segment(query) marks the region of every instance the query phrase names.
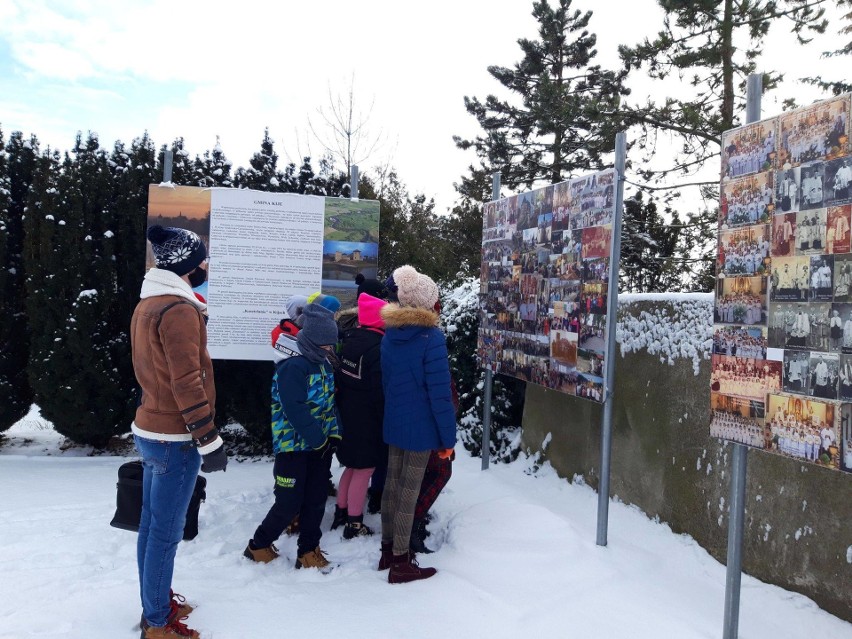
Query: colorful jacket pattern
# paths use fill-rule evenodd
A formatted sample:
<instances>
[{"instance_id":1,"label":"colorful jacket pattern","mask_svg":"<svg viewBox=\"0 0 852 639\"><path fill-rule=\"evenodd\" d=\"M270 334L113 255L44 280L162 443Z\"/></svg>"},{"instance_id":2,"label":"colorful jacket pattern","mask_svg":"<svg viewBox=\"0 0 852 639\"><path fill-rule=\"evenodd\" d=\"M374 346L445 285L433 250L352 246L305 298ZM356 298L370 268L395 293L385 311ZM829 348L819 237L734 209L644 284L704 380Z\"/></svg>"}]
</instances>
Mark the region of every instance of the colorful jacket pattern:
<instances>
[{"instance_id":1,"label":"colorful jacket pattern","mask_svg":"<svg viewBox=\"0 0 852 639\"><path fill-rule=\"evenodd\" d=\"M334 399L334 376L332 367L326 362L319 364L314 363L298 353L298 347L275 366L271 389L272 420L271 424L274 453L307 451L321 448L329 437L341 437Z\"/></svg>"}]
</instances>

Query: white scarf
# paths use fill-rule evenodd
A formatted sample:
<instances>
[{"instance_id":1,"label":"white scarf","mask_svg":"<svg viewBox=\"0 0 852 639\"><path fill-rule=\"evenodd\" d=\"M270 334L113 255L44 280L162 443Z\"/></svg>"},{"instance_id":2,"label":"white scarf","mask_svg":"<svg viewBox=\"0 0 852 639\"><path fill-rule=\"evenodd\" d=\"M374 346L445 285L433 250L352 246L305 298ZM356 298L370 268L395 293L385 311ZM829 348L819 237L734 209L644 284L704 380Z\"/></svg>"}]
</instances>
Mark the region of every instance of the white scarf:
<instances>
[{"instance_id":1,"label":"white scarf","mask_svg":"<svg viewBox=\"0 0 852 639\"><path fill-rule=\"evenodd\" d=\"M170 271L156 268L152 268L145 274L139 298L144 299L152 297L167 295L173 295L185 298L198 307L201 312L207 310L207 305L202 302L196 297L188 283L184 281L181 277Z\"/></svg>"}]
</instances>

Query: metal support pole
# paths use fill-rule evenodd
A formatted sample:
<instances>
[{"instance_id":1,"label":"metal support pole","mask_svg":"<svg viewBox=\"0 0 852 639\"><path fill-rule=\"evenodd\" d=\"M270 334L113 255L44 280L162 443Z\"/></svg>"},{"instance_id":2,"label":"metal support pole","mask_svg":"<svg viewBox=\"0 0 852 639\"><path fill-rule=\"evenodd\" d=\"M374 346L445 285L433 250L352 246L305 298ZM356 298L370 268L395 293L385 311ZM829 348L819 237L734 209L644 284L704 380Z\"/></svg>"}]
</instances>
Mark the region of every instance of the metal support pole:
<instances>
[{"instance_id":1,"label":"metal support pole","mask_svg":"<svg viewBox=\"0 0 852 639\"><path fill-rule=\"evenodd\" d=\"M723 639L737 639L738 635L739 611L742 569L742 552L744 529L746 481L748 448L742 444L733 443L732 472L729 499L729 515L726 581ZM760 119L761 108L762 74L753 74L748 77L747 92L746 123L753 123Z\"/></svg>"},{"instance_id":2,"label":"metal support pole","mask_svg":"<svg viewBox=\"0 0 852 639\"><path fill-rule=\"evenodd\" d=\"M167 183L172 181L173 167L173 150L166 150L164 153L163 182L167 182Z\"/></svg>"},{"instance_id":3,"label":"metal support pole","mask_svg":"<svg viewBox=\"0 0 852 639\"><path fill-rule=\"evenodd\" d=\"M600 546L607 546L609 496L610 490L610 470L615 378L616 344L616 330L620 265L624 178L626 155L626 132L619 132L616 137L615 156L616 199L614 217L612 225L612 249L608 282L606 328L607 332L606 355L604 362L604 401L601 436L601 450L600 477L598 494L597 532L596 543Z\"/></svg>"},{"instance_id":4,"label":"metal support pole","mask_svg":"<svg viewBox=\"0 0 852 639\"><path fill-rule=\"evenodd\" d=\"M490 459L490 445L491 421L493 374L489 365L485 370L484 385L483 410L483 426L481 446L481 470L488 470ZM500 197L500 189L501 177L499 171L492 174L492 201L497 201Z\"/></svg>"},{"instance_id":5,"label":"metal support pole","mask_svg":"<svg viewBox=\"0 0 852 639\"><path fill-rule=\"evenodd\" d=\"M357 165L351 165L350 170L350 196L352 201L358 201L359 197L359 170Z\"/></svg>"}]
</instances>

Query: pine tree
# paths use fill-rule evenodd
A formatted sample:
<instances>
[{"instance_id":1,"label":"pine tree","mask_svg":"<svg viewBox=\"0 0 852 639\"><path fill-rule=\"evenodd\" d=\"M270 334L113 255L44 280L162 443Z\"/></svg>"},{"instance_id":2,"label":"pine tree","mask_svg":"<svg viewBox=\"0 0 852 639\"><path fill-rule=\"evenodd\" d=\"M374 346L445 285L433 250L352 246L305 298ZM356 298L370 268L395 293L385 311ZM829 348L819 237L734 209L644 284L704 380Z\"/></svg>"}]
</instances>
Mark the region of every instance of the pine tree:
<instances>
[{"instance_id":1,"label":"pine tree","mask_svg":"<svg viewBox=\"0 0 852 639\"><path fill-rule=\"evenodd\" d=\"M189 159L190 155L186 150L184 144L184 139L181 137L175 139L170 148L165 145L161 147L157 158L158 178L157 182L162 182L165 160L165 153L167 149L172 150L173 160L173 165L171 183L179 185L192 185L195 172L195 164Z\"/></svg>"},{"instance_id":2,"label":"pine tree","mask_svg":"<svg viewBox=\"0 0 852 639\"><path fill-rule=\"evenodd\" d=\"M33 395L26 372L29 353L29 342L25 308L25 274L23 258L25 199L32 177L38 146L37 139L24 140L20 132L13 133L6 147L0 130L0 431L4 431L26 414L33 399Z\"/></svg>"},{"instance_id":3,"label":"pine tree","mask_svg":"<svg viewBox=\"0 0 852 639\"><path fill-rule=\"evenodd\" d=\"M111 320L113 334L111 359L118 370L119 385L123 390L123 417L118 421L128 427L134 416L137 394L137 385L132 365L129 329L132 314L139 299L145 264L147 214L149 184L161 181L156 160L157 150L146 132L142 137L133 139L129 151L122 142L117 142L110 156L113 194L109 214L109 225L114 231L115 278L117 293ZM181 163L175 162L176 168Z\"/></svg>"},{"instance_id":4,"label":"pine tree","mask_svg":"<svg viewBox=\"0 0 852 639\"><path fill-rule=\"evenodd\" d=\"M835 96L852 91L852 84L847 79L835 80L827 80L820 76L803 78L802 81L818 87L824 91L828 92ZM838 8L843 7L844 14L838 17L842 21L842 25L838 31L840 35L848 36L852 35L852 1L848 0L838 0L837 4ZM852 55L852 39L842 47L838 49L823 52L822 57L827 58Z\"/></svg>"},{"instance_id":5,"label":"pine tree","mask_svg":"<svg viewBox=\"0 0 852 639\"><path fill-rule=\"evenodd\" d=\"M500 84L512 93L512 100L502 100L491 94L483 102L476 98L465 97L466 110L477 119L484 133L472 140L454 139L460 149L473 148L486 166L501 172L503 185L511 189L530 188L539 180L557 183L579 172L602 169L605 165L603 156L612 151L619 124L615 117L621 97L629 92L623 85L624 73L605 70L592 62L596 56L596 36L587 30L592 12L571 11L572 0L559 0L553 9L546 0L533 2L533 15L538 23L538 40L521 39L517 41L525 56L512 69L492 65L487 70Z\"/></svg>"},{"instance_id":6,"label":"pine tree","mask_svg":"<svg viewBox=\"0 0 852 639\"><path fill-rule=\"evenodd\" d=\"M217 135L217 140L213 150L205 152L203 157L196 157L194 164L194 180L198 186L204 187L225 186L223 187L233 186L231 175L232 163L228 160L223 151Z\"/></svg>"},{"instance_id":7,"label":"pine tree","mask_svg":"<svg viewBox=\"0 0 852 639\"><path fill-rule=\"evenodd\" d=\"M683 240L685 229L677 211L667 208L660 212L656 200L648 199L641 191L624 202L621 253L621 274L619 280L619 290L625 292L666 292L683 290L681 279L683 275L682 262Z\"/></svg>"},{"instance_id":8,"label":"pine tree","mask_svg":"<svg viewBox=\"0 0 852 639\"><path fill-rule=\"evenodd\" d=\"M746 3L735 0L657 0L665 15L663 28L655 37L633 47L619 46L619 54L628 69L645 69L650 78L662 80L675 73L686 79L694 90L688 98L667 98L660 103L650 99L643 105L624 105L621 109L627 123L639 126L643 132L639 147L646 150L650 160L658 131L677 135L682 143L682 152L671 166L649 169L639 172L647 179L663 178L669 174L692 174L709 160L718 156L721 133L739 124L738 113L744 112L747 76L754 72L766 37L772 28L788 28L799 44L806 41L807 34L822 34L825 30L824 7L829 6L828 0L752 0ZM767 70L764 74L763 90L767 91L776 87L783 74Z\"/></svg>"},{"instance_id":9,"label":"pine tree","mask_svg":"<svg viewBox=\"0 0 852 639\"><path fill-rule=\"evenodd\" d=\"M79 443L103 447L114 434L127 430L129 424L127 411L129 390L123 382L115 357L117 342L128 340L117 322L118 291L114 237L110 214L113 186L108 154L100 148L96 135L91 134L84 140L78 135L72 156L66 155L55 188L60 192L56 202L48 191L44 192L44 222L39 231L49 233L51 245L41 290L30 295L30 307L40 306L39 321L32 325L34 352L30 373L37 403L58 432Z\"/></svg>"},{"instance_id":10,"label":"pine tree","mask_svg":"<svg viewBox=\"0 0 852 639\"><path fill-rule=\"evenodd\" d=\"M285 188L284 177L277 167L279 156L274 150L274 144L269 135L269 130L265 129L260 151L254 154L250 160L250 167L247 169L239 168L235 175L235 185L239 188L247 188L257 190L278 192Z\"/></svg>"}]
</instances>

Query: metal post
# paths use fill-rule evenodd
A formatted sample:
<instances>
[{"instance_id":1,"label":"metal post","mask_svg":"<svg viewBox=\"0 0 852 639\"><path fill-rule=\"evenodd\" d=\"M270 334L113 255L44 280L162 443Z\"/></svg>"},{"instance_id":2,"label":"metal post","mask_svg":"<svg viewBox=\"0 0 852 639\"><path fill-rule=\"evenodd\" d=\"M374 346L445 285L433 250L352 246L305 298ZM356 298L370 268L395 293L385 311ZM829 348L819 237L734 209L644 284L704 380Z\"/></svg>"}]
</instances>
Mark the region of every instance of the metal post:
<instances>
[{"instance_id":1,"label":"metal post","mask_svg":"<svg viewBox=\"0 0 852 639\"><path fill-rule=\"evenodd\" d=\"M492 396L493 374L489 365L485 370L483 406L483 426L481 446L481 470L488 470L490 459L490 444L491 422ZM501 179L500 172L495 172L492 176L492 201L497 201L500 197L500 187Z\"/></svg>"},{"instance_id":2,"label":"metal post","mask_svg":"<svg viewBox=\"0 0 852 639\"><path fill-rule=\"evenodd\" d=\"M723 639L737 639L738 635L739 611L742 569L742 551L744 531L745 505L748 448L742 444L733 443L732 472L729 499L729 517L725 600ZM747 92L746 124L760 120L761 107L762 74L753 74L748 77Z\"/></svg>"},{"instance_id":3,"label":"metal post","mask_svg":"<svg viewBox=\"0 0 852 639\"><path fill-rule=\"evenodd\" d=\"M163 182L169 183L172 181L173 167L173 150L166 150L164 153Z\"/></svg>"},{"instance_id":4,"label":"metal post","mask_svg":"<svg viewBox=\"0 0 852 639\"><path fill-rule=\"evenodd\" d=\"M626 155L626 132L619 132L616 137L615 154L616 199L612 231L611 258L608 282L606 328L607 332L606 355L604 362L604 403L602 420L600 478L598 493L597 533L596 542L599 546L607 546L609 496L610 490L610 470L614 400L616 348L616 330L620 265L624 178Z\"/></svg>"},{"instance_id":5,"label":"metal post","mask_svg":"<svg viewBox=\"0 0 852 639\"><path fill-rule=\"evenodd\" d=\"M359 197L359 191L358 187L359 183L359 170L357 165L351 165L350 170L350 196L352 201L358 201Z\"/></svg>"}]
</instances>

